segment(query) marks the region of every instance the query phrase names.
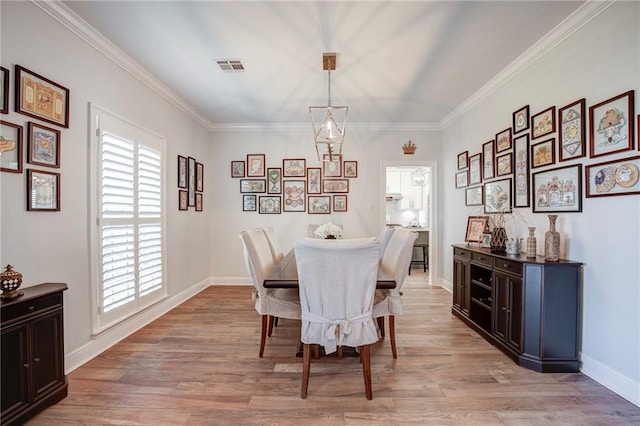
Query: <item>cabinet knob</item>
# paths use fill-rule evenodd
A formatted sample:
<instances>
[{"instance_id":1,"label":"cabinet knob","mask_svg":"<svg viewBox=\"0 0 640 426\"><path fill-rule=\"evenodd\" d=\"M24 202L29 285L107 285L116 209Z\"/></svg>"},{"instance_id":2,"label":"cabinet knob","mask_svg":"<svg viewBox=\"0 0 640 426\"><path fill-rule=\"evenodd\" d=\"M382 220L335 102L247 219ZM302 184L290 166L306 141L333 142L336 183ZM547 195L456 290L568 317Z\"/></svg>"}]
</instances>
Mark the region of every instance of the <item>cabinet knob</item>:
<instances>
[{"instance_id":1,"label":"cabinet knob","mask_svg":"<svg viewBox=\"0 0 640 426\"><path fill-rule=\"evenodd\" d=\"M38 357L36 358L34 358L34 362L39 362L40 360L40 358Z\"/></svg>"},{"instance_id":2,"label":"cabinet knob","mask_svg":"<svg viewBox=\"0 0 640 426\"><path fill-rule=\"evenodd\" d=\"M509 268L509 265L508 264L504 264L503 267L507 269Z\"/></svg>"},{"instance_id":3,"label":"cabinet knob","mask_svg":"<svg viewBox=\"0 0 640 426\"><path fill-rule=\"evenodd\" d=\"M31 305L32 306L28 306L27 309L28 311L32 311L36 308L35 307Z\"/></svg>"},{"instance_id":4,"label":"cabinet knob","mask_svg":"<svg viewBox=\"0 0 640 426\"><path fill-rule=\"evenodd\" d=\"M23 365L24 368L29 368L29 363L26 363L24 364Z\"/></svg>"},{"instance_id":5,"label":"cabinet knob","mask_svg":"<svg viewBox=\"0 0 640 426\"><path fill-rule=\"evenodd\" d=\"M502 311L506 311L507 310L505 306L504 308L503 306Z\"/></svg>"}]
</instances>

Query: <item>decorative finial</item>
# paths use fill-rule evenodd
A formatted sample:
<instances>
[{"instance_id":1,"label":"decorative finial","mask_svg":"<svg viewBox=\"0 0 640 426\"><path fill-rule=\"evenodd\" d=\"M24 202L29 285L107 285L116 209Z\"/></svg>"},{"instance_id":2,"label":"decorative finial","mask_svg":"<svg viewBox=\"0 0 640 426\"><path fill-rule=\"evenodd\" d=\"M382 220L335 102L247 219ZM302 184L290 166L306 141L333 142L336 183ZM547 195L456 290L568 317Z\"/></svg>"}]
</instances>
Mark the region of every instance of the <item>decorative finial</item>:
<instances>
[{"instance_id":1,"label":"decorative finial","mask_svg":"<svg viewBox=\"0 0 640 426\"><path fill-rule=\"evenodd\" d=\"M416 145L411 142L413 141L408 141L407 143L402 146L405 155L406 154L414 154L416 149Z\"/></svg>"}]
</instances>

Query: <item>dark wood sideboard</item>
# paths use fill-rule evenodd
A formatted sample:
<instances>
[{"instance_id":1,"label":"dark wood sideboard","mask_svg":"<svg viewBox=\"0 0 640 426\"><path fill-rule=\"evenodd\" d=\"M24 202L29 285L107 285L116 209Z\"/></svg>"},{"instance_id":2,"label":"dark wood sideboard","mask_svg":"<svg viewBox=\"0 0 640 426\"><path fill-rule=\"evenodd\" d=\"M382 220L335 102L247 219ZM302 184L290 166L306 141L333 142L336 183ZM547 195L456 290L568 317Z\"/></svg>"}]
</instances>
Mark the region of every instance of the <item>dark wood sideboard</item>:
<instances>
[{"instance_id":1,"label":"dark wood sideboard","mask_svg":"<svg viewBox=\"0 0 640 426\"><path fill-rule=\"evenodd\" d=\"M523 367L540 372L578 372L580 367L578 356L581 326L582 263L564 260L557 262L545 262L544 257L528 258L524 255L510 255L493 253L488 249L460 244L453 246L453 298L452 313Z\"/></svg>"},{"instance_id":2,"label":"dark wood sideboard","mask_svg":"<svg viewBox=\"0 0 640 426\"><path fill-rule=\"evenodd\" d=\"M12 300L3 300L0 305L1 331L0 353L1 357L1 425L21 424L39 412L63 399L67 396L68 383L64 367L63 302L63 293L68 287L63 283L45 283L21 289L25 295Z\"/></svg>"}]
</instances>

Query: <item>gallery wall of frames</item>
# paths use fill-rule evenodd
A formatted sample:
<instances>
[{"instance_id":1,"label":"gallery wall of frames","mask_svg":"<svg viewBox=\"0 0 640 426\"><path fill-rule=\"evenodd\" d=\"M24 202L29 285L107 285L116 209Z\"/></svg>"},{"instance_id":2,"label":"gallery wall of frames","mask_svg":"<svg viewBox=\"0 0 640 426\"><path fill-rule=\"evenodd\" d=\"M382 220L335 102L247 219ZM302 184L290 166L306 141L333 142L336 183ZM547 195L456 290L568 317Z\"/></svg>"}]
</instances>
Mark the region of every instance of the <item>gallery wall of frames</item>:
<instances>
[{"instance_id":1,"label":"gallery wall of frames","mask_svg":"<svg viewBox=\"0 0 640 426\"><path fill-rule=\"evenodd\" d=\"M485 214L511 212L512 208L531 207L533 213L559 213L582 212L583 184L586 197L598 197L640 194L640 155L635 151L640 149L640 116L634 114L634 91L630 90L607 99L588 105L585 98L575 100L561 107L550 106L530 115L529 104L512 113L511 126L497 132L492 139L482 144L481 152L470 154L467 150L458 154L455 186L465 190L465 206L483 206ZM627 157L606 161L606 155L628 153Z\"/></svg>"},{"instance_id":2,"label":"gallery wall of frames","mask_svg":"<svg viewBox=\"0 0 640 426\"><path fill-rule=\"evenodd\" d=\"M195 211L202 212L203 208L204 174L204 165L192 157L179 155L177 157L177 163L178 209L185 212L190 207L194 207Z\"/></svg>"}]
</instances>

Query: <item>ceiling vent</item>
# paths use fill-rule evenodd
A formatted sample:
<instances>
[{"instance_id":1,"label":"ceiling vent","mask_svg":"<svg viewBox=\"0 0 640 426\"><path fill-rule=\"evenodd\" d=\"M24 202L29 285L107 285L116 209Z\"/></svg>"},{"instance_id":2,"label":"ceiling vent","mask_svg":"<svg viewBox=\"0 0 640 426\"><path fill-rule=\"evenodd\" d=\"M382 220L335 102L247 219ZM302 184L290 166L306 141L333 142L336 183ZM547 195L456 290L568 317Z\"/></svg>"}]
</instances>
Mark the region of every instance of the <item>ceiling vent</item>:
<instances>
[{"instance_id":1,"label":"ceiling vent","mask_svg":"<svg viewBox=\"0 0 640 426\"><path fill-rule=\"evenodd\" d=\"M221 70L224 72L244 72L245 68L240 60L217 60L216 62Z\"/></svg>"}]
</instances>

